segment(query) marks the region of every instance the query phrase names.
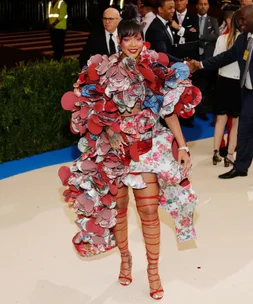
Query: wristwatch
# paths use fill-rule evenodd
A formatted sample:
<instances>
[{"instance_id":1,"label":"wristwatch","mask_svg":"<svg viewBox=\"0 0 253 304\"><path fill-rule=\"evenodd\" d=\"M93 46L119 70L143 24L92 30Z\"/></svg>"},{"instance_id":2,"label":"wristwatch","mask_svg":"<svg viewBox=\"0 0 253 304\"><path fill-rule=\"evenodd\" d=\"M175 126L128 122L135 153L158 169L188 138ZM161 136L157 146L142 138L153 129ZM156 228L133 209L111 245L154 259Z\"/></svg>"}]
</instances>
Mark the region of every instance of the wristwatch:
<instances>
[{"instance_id":1,"label":"wristwatch","mask_svg":"<svg viewBox=\"0 0 253 304\"><path fill-rule=\"evenodd\" d=\"M179 147L178 150L179 151L184 150L188 153L189 152L189 148L186 146L181 146L183 147Z\"/></svg>"}]
</instances>

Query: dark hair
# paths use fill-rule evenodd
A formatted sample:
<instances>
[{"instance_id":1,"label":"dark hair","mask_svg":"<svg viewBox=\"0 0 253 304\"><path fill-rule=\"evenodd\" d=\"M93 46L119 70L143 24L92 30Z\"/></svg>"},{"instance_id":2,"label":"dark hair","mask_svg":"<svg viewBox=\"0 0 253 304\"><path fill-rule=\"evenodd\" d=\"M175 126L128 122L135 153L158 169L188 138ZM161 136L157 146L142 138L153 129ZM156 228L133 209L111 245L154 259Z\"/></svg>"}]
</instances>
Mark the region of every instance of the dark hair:
<instances>
[{"instance_id":1,"label":"dark hair","mask_svg":"<svg viewBox=\"0 0 253 304\"><path fill-rule=\"evenodd\" d=\"M152 9L156 7L156 5L155 5L149 0L141 0L140 6L143 7L141 6L147 7Z\"/></svg>"},{"instance_id":2,"label":"dark hair","mask_svg":"<svg viewBox=\"0 0 253 304\"><path fill-rule=\"evenodd\" d=\"M224 20L229 19L227 18L231 19L235 11L236 11L240 8L238 6L232 5L227 5L224 9Z\"/></svg>"},{"instance_id":3,"label":"dark hair","mask_svg":"<svg viewBox=\"0 0 253 304\"><path fill-rule=\"evenodd\" d=\"M127 4L122 11L121 15L122 19L119 23L118 26L118 34L120 42L121 42L124 37L135 36L136 36L142 32L143 26L139 23L138 18L138 10L136 6L132 4Z\"/></svg>"},{"instance_id":4,"label":"dark hair","mask_svg":"<svg viewBox=\"0 0 253 304\"><path fill-rule=\"evenodd\" d=\"M156 6L157 8L162 7L164 6L165 2L170 1L174 1L172 0L156 0Z\"/></svg>"},{"instance_id":5,"label":"dark hair","mask_svg":"<svg viewBox=\"0 0 253 304\"><path fill-rule=\"evenodd\" d=\"M225 12L229 11L234 12L240 8L238 5L232 4L228 4L224 7L223 11Z\"/></svg>"}]
</instances>

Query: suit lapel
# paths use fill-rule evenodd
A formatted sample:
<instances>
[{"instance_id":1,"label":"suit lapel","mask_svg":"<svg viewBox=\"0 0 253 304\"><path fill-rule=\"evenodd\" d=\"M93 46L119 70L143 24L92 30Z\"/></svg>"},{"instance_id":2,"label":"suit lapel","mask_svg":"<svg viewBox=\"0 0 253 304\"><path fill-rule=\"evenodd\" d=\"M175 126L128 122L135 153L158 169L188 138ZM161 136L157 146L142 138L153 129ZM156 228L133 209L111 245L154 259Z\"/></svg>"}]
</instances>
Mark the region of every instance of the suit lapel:
<instances>
[{"instance_id":1,"label":"suit lapel","mask_svg":"<svg viewBox=\"0 0 253 304\"><path fill-rule=\"evenodd\" d=\"M173 44L172 37L170 35L166 27L163 23L158 17L157 19L158 23L162 29L163 29L170 41L173 46Z\"/></svg>"},{"instance_id":2,"label":"suit lapel","mask_svg":"<svg viewBox=\"0 0 253 304\"><path fill-rule=\"evenodd\" d=\"M176 12L175 12L173 17L173 21L174 19L178 25L179 24Z\"/></svg>"},{"instance_id":3,"label":"suit lapel","mask_svg":"<svg viewBox=\"0 0 253 304\"><path fill-rule=\"evenodd\" d=\"M189 21L190 19L188 14L188 10L182 23L183 28L184 27L186 27L190 25Z\"/></svg>"},{"instance_id":4,"label":"suit lapel","mask_svg":"<svg viewBox=\"0 0 253 304\"><path fill-rule=\"evenodd\" d=\"M106 33L104 29L103 34L101 37L102 41L101 40L105 53L105 54L109 55L110 52L108 48L106 38Z\"/></svg>"},{"instance_id":5,"label":"suit lapel","mask_svg":"<svg viewBox=\"0 0 253 304\"><path fill-rule=\"evenodd\" d=\"M206 19L204 26L203 35L204 33L204 35L209 33L209 27L212 26L211 21L209 16L207 16Z\"/></svg>"},{"instance_id":6,"label":"suit lapel","mask_svg":"<svg viewBox=\"0 0 253 304\"><path fill-rule=\"evenodd\" d=\"M253 53L252 53L250 62L248 72L249 70L249 73L252 86L253 84ZM244 53L247 48L248 44L248 34L245 34L245 45L242 56L244 56ZM245 60L241 60L243 61L243 72L246 66L246 62Z\"/></svg>"}]
</instances>

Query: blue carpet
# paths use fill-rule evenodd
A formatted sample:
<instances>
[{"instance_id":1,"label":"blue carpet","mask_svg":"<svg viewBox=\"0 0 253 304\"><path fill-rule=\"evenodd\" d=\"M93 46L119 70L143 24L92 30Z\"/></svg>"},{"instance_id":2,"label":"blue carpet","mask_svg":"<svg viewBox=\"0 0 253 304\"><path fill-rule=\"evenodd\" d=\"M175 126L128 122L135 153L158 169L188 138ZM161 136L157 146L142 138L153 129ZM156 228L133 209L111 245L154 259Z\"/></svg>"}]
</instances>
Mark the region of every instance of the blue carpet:
<instances>
[{"instance_id":1,"label":"blue carpet","mask_svg":"<svg viewBox=\"0 0 253 304\"><path fill-rule=\"evenodd\" d=\"M11 176L23 173L29 171L49 166L71 161L77 158L80 154L77 147L73 146L68 148L53 151L31 156L18 160L11 161L0 164L0 180ZM182 127L183 133L187 141L193 141L213 137L214 132L214 128L210 124L213 120L213 115L209 114L210 121L204 121L199 119L195 116L194 123L194 128L188 128Z\"/></svg>"}]
</instances>

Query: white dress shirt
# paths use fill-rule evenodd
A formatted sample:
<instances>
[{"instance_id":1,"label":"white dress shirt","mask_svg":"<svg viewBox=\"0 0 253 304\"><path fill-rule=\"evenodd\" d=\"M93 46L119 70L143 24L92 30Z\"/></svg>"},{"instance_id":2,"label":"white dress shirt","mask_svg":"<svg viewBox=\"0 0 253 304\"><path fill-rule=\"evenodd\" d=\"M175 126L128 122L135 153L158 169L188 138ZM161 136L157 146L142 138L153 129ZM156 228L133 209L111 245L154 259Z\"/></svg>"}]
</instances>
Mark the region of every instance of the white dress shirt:
<instances>
[{"instance_id":1,"label":"white dress shirt","mask_svg":"<svg viewBox=\"0 0 253 304\"><path fill-rule=\"evenodd\" d=\"M246 80L245 85L247 89L251 90L253 89L250 77L250 75L249 70L246 77ZM253 39L253 35L252 33L248 33L248 40L251 36ZM252 62L252 58L253 58L251 55L251 60ZM251 51L252 53L252 50Z\"/></svg>"},{"instance_id":2,"label":"white dress shirt","mask_svg":"<svg viewBox=\"0 0 253 304\"><path fill-rule=\"evenodd\" d=\"M187 13L187 8L185 11L181 13L177 12L176 13L178 21L180 20L180 15L181 17L181 24L179 21L179 25L181 25L181 27L179 31L177 33L178 36L180 36L179 44L184 44L185 42L185 38L183 37L185 32L185 28L182 25L183 22Z\"/></svg>"},{"instance_id":3,"label":"white dress shirt","mask_svg":"<svg viewBox=\"0 0 253 304\"><path fill-rule=\"evenodd\" d=\"M156 17L156 15L151 11L152 12L148 12L144 17L142 21L142 24L146 24L145 25L143 29L143 33L144 37L145 40L145 35L147 30L151 23Z\"/></svg>"},{"instance_id":4,"label":"white dress shirt","mask_svg":"<svg viewBox=\"0 0 253 304\"><path fill-rule=\"evenodd\" d=\"M238 79L239 81L240 75L240 71L239 66L237 61L218 69L218 74L224 77L235 79ZM227 34L219 36L216 42L214 53L213 55L215 56L227 50L226 43L227 43L228 35L229 34ZM240 33L238 30L237 34L236 39Z\"/></svg>"},{"instance_id":5,"label":"white dress shirt","mask_svg":"<svg viewBox=\"0 0 253 304\"><path fill-rule=\"evenodd\" d=\"M113 40L115 44L116 52L118 52L118 44L117 39L118 33L117 29L111 34L113 34L112 39ZM110 34L109 32L105 30L106 40L108 50L110 53L110 48L109 44L110 36L111 32ZM100 43L99 40L98 43Z\"/></svg>"},{"instance_id":6,"label":"white dress shirt","mask_svg":"<svg viewBox=\"0 0 253 304\"><path fill-rule=\"evenodd\" d=\"M166 27L168 32L169 32L169 34L172 40L173 45L174 45L174 41L173 36L171 30L169 26L167 26L166 25L168 21L167 21L164 19L159 15L156 16L162 21L162 22Z\"/></svg>"}]
</instances>

